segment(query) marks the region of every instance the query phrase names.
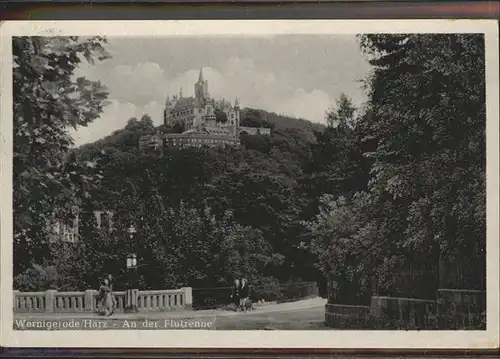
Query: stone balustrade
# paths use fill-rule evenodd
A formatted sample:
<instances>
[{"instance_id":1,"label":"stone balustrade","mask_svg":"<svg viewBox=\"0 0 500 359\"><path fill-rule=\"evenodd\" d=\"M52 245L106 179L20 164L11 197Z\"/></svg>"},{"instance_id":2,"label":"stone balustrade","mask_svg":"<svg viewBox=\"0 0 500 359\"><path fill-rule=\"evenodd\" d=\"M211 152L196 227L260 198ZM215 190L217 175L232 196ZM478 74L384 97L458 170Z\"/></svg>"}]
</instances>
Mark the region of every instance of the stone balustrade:
<instances>
[{"instance_id":1,"label":"stone balustrade","mask_svg":"<svg viewBox=\"0 0 500 359\"><path fill-rule=\"evenodd\" d=\"M173 290L140 291L138 297L138 306L139 310L158 311L180 308L187 308L191 309L192 301L192 290L189 286L184 288Z\"/></svg>"},{"instance_id":2,"label":"stone balustrade","mask_svg":"<svg viewBox=\"0 0 500 359\"><path fill-rule=\"evenodd\" d=\"M83 292L59 292L55 290L48 290L44 292L27 292L13 291L13 308L15 313L72 313L95 312L98 305L97 296L98 292L95 290L87 290ZM192 303L192 287L184 287L179 289L169 290L139 291L137 300L138 302L139 311L164 311L182 309L191 309ZM123 312L126 305L124 291L117 291L112 293L116 300L116 312Z\"/></svg>"}]
</instances>

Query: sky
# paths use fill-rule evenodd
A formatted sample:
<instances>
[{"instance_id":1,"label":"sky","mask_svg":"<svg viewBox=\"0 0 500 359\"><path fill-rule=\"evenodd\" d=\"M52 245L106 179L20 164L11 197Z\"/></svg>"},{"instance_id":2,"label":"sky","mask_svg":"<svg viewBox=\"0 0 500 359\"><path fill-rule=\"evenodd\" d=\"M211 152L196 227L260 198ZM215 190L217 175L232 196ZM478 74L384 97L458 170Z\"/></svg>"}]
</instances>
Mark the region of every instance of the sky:
<instances>
[{"instance_id":1,"label":"sky","mask_svg":"<svg viewBox=\"0 0 500 359\"><path fill-rule=\"evenodd\" d=\"M324 123L325 112L333 105L343 92L357 104L362 104L367 98L360 82L369 74L370 66L362 54L354 35L281 35L260 37L237 36L227 37L138 37L108 38L107 50L113 58L92 65L84 63L75 74L93 80L99 80L109 89L109 102L100 117L87 127L81 127L72 133L77 145L92 142L124 127L131 117L139 118L144 114L150 115L157 126L163 122L162 113L167 95L178 94L181 87L184 96L193 96L195 83L201 68L209 86L209 92L215 99L224 98L233 102L237 96L242 107L251 107L309 120L315 122Z\"/></svg>"}]
</instances>

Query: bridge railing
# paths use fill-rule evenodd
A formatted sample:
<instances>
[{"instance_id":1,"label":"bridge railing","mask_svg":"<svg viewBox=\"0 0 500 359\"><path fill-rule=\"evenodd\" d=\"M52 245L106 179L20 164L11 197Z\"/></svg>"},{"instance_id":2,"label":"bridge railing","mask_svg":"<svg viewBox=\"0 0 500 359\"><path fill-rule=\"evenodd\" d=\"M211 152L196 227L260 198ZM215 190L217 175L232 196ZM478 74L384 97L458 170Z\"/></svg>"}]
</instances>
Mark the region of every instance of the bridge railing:
<instances>
[{"instance_id":1,"label":"bridge railing","mask_svg":"<svg viewBox=\"0 0 500 359\"><path fill-rule=\"evenodd\" d=\"M190 308L192 304L188 297L190 296L191 288L186 287L181 289L169 290L141 291L139 292L138 301L138 306L139 310L154 311L159 311L180 308Z\"/></svg>"},{"instance_id":2,"label":"bridge railing","mask_svg":"<svg viewBox=\"0 0 500 359\"><path fill-rule=\"evenodd\" d=\"M55 290L48 290L44 292L27 292L13 291L13 309L15 313L69 313L96 312L98 305L97 290L87 290L83 292L59 292ZM181 309L190 309L192 304L192 290L189 286L178 289L170 290L140 291L137 298L139 311L163 311ZM125 291L117 291L112 293L116 301L116 311L123 311L125 307Z\"/></svg>"},{"instance_id":3,"label":"bridge railing","mask_svg":"<svg viewBox=\"0 0 500 359\"><path fill-rule=\"evenodd\" d=\"M44 312L46 307L46 296L45 292L18 292L14 291L14 312Z\"/></svg>"}]
</instances>

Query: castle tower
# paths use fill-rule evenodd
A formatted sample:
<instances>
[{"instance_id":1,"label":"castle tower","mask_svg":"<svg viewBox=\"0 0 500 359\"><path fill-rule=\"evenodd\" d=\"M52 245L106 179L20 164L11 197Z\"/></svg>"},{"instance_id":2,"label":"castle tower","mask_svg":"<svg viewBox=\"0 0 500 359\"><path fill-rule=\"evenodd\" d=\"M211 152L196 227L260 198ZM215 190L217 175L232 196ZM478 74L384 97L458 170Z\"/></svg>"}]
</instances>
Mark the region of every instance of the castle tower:
<instances>
[{"instance_id":1,"label":"castle tower","mask_svg":"<svg viewBox=\"0 0 500 359\"><path fill-rule=\"evenodd\" d=\"M179 96L179 98L183 98L183 92L182 87L180 87Z\"/></svg>"},{"instance_id":2,"label":"castle tower","mask_svg":"<svg viewBox=\"0 0 500 359\"><path fill-rule=\"evenodd\" d=\"M170 97L171 96L167 95L163 116L164 116L164 125L166 126L170 126L170 114L171 104Z\"/></svg>"},{"instance_id":3,"label":"castle tower","mask_svg":"<svg viewBox=\"0 0 500 359\"><path fill-rule=\"evenodd\" d=\"M208 90L208 81L205 81L203 75L203 69L201 68L199 73L199 77L197 82L195 84L195 96L197 100L198 103L203 104L204 104L206 100L210 98L210 96Z\"/></svg>"},{"instance_id":4,"label":"castle tower","mask_svg":"<svg viewBox=\"0 0 500 359\"><path fill-rule=\"evenodd\" d=\"M235 120L235 126L237 130L240 126L240 103L238 97L236 97L234 107L236 119Z\"/></svg>"}]
</instances>

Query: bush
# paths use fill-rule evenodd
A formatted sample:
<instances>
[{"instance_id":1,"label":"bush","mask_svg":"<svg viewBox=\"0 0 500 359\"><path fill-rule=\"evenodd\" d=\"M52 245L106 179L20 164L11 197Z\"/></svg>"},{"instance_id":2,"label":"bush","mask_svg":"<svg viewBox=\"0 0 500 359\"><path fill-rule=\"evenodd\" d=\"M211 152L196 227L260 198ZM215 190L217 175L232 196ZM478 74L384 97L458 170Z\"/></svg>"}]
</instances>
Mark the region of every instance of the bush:
<instances>
[{"instance_id":1,"label":"bush","mask_svg":"<svg viewBox=\"0 0 500 359\"><path fill-rule=\"evenodd\" d=\"M49 266L43 267L39 265L34 264L32 268L27 268L24 272L19 274L13 278L13 287L17 290L25 292L29 292L44 291L50 289L58 289L58 275L55 266Z\"/></svg>"},{"instance_id":2,"label":"bush","mask_svg":"<svg viewBox=\"0 0 500 359\"><path fill-rule=\"evenodd\" d=\"M272 277L263 277L254 283L250 283L251 293L250 298L255 302L260 300L271 301L277 301L281 299L280 284L278 280Z\"/></svg>"},{"instance_id":3,"label":"bush","mask_svg":"<svg viewBox=\"0 0 500 359\"><path fill-rule=\"evenodd\" d=\"M216 287L214 288L193 288L192 292L193 298L192 308L195 310L201 310L221 308L230 304L230 298L232 287Z\"/></svg>"},{"instance_id":4,"label":"bush","mask_svg":"<svg viewBox=\"0 0 500 359\"><path fill-rule=\"evenodd\" d=\"M255 284L251 286L252 290L251 300L256 301L262 300L269 301L284 302L298 300L306 298L318 296L319 294L316 282L305 282L300 279L292 279L284 284L280 284L278 280L270 277L266 277Z\"/></svg>"}]
</instances>

